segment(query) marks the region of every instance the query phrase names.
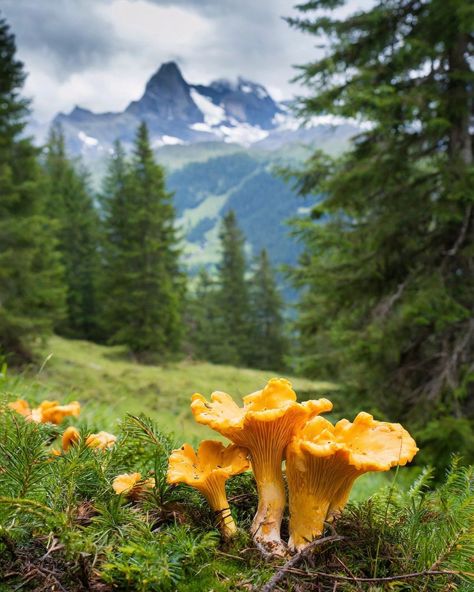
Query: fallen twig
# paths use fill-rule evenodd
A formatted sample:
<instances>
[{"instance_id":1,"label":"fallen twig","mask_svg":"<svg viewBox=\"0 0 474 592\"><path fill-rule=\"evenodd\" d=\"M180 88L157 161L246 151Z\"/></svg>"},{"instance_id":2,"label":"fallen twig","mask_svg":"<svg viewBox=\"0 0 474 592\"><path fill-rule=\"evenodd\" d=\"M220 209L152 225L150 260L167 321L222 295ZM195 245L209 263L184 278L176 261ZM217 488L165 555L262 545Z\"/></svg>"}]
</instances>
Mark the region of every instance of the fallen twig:
<instances>
[{"instance_id":1,"label":"fallen twig","mask_svg":"<svg viewBox=\"0 0 474 592\"><path fill-rule=\"evenodd\" d=\"M458 576L463 575L474 575L466 572L446 570L427 570L420 572L416 572L391 576L371 578L358 577L354 576L345 576L323 572L316 572L306 573L309 575L324 577L332 579L368 583L378 583L402 580L430 576L443 576L454 575Z\"/></svg>"},{"instance_id":2,"label":"fallen twig","mask_svg":"<svg viewBox=\"0 0 474 592\"><path fill-rule=\"evenodd\" d=\"M293 568L302 560L310 554L313 549L327 543L343 540L345 538L336 534L333 535L314 540L298 553L295 555L280 568L265 585L261 590L261 592L271 592L285 576L287 572Z\"/></svg>"}]
</instances>

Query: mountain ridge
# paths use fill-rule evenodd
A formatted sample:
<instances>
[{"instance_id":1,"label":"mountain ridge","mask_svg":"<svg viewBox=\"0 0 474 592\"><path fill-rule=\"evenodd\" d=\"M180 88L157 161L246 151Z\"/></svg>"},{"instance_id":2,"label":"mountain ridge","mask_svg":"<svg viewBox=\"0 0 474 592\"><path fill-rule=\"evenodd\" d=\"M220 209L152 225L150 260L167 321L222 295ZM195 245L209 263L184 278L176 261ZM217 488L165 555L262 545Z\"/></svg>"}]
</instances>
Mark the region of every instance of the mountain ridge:
<instances>
[{"instance_id":1,"label":"mountain ridge","mask_svg":"<svg viewBox=\"0 0 474 592\"><path fill-rule=\"evenodd\" d=\"M68 147L73 154L80 154L86 151L107 152L115 139L120 139L126 147L132 143L136 128L144 120L148 125L153 146L157 148L166 145L219 141L241 144L247 146L265 139L274 130L281 130L283 121L290 117L287 106L276 102L262 85L240 77L234 83L224 79L215 80L208 85L187 83L176 62L165 62L150 78L140 99L130 102L123 111L97 113L76 105L70 113L60 113L53 119L53 124L59 124L63 127Z\"/></svg>"}]
</instances>

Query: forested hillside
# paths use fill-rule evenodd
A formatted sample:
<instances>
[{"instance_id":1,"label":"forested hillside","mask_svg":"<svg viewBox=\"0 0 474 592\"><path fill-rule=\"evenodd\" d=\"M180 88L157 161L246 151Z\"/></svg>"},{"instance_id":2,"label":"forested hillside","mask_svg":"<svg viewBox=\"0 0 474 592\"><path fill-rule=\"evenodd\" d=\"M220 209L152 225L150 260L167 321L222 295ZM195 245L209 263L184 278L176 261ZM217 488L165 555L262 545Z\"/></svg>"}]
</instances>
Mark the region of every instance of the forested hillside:
<instances>
[{"instance_id":1,"label":"forested hillside","mask_svg":"<svg viewBox=\"0 0 474 592\"><path fill-rule=\"evenodd\" d=\"M193 163L171 173L168 180L169 186L174 193L175 205L179 216L178 221L186 239L185 260L191 271L195 271L198 266L214 264L219 260L218 231L220 220L228 211L233 210L246 237L249 256L255 255L263 249L267 250L274 265L294 264L301 249L295 239L291 235L290 220L306 213L318 198L310 197L297 198L290 185L279 177L276 169L280 161L256 156L245 152L214 158L202 163Z\"/></svg>"}]
</instances>

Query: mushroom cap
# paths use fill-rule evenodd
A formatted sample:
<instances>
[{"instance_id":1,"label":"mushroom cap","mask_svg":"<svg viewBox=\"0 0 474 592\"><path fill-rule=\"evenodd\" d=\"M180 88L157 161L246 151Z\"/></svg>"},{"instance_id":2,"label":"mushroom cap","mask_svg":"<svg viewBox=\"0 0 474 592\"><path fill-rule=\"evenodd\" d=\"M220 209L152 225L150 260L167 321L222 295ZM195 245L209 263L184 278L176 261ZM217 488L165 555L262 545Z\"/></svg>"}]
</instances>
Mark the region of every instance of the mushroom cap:
<instances>
[{"instance_id":1,"label":"mushroom cap","mask_svg":"<svg viewBox=\"0 0 474 592\"><path fill-rule=\"evenodd\" d=\"M71 445L77 443L80 439L80 434L77 428L73 426L69 426L64 432L62 436L62 447L64 451L67 451Z\"/></svg>"},{"instance_id":2,"label":"mushroom cap","mask_svg":"<svg viewBox=\"0 0 474 592\"><path fill-rule=\"evenodd\" d=\"M331 456L341 449L341 443L338 442L335 436L333 424L326 419L320 416L316 416L309 420L295 435L291 444L294 450L298 448L304 450L317 457L322 457Z\"/></svg>"},{"instance_id":3,"label":"mushroom cap","mask_svg":"<svg viewBox=\"0 0 474 592\"><path fill-rule=\"evenodd\" d=\"M328 421L321 417L315 417L306 423L293 439L290 445L292 451L296 453L300 450L305 451L316 457L328 457L334 455L359 471L363 472L372 471L385 471L396 465L403 465L412 460L418 450L415 441L410 435L400 424L377 421L369 414L361 411L352 423L345 419L341 420L334 426Z\"/></svg>"},{"instance_id":4,"label":"mushroom cap","mask_svg":"<svg viewBox=\"0 0 474 592\"><path fill-rule=\"evenodd\" d=\"M112 486L116 494L121 494L125 492L129 491L134 488L136 484L140 482L141 478L141 473L137 472L133 473L129 473L121 474L114 478Z\"/></svg>"},{"instance_id":5,"label":"mushroom cap","mask_svg":"<svg viewBox=\"0 0 474 592\"><path fill-rule=\"evenodd\" d=\"M346 420L340 420L335 426L334 430L337 440L344 444L344 452L349 463L358 470L365 471L385 471L397 465L403 466L410 462L419 450L414 439L399 423L391 423L374 420L372 415L362 412L355 417L353 424Z\"/></svg>"},{"instance_id":6,"label":"mushroom cap","mask_svg":"<svg viewBox=\"0 0 474 592\"><path fill-rule=\"evenodd\" d=\"M34 411L39 411L40 419L38 420L44 423L49 422L56 424L60 424L66 416L73 416L78 417L80 413L80 404L78 401L74 401L66 405L60 405L58 401L48 401L46 400L41 403L37 409L33 410L32 415L34 416Z\"/></svg>"},{"instance_id":7,"label":"mushroom cap","mask_svg":"<svg viewBox=\"0 0 474 592\"><path fill-rule=\"evenodd\" d=\"M138 471L134 473L127 473L121 474L114 478L112 486L116 494L122 494L142 493L144 490L153 488L155 484L155 479L150 478L143 480L141 475Z\"/></svg>"},{"instance_id":8,"label":"mushroom cap","mask_svg":"<svg viewBox=\"0 0 474 592\"><path fill-rule=\"evenodd\" d=\"M210 476L221 477L224 481L231 476L239 474L249 469L250 464L247 458L248 453L246 449L232 444L225 447L222 442L213 440L204 440L200 444L196 453L191 445L185 443L182 447L173 451L170 456L167 480L169 484L184 483L196 487L204 486Z\"/></svg>"},{"instance_id":9,"label":"mushroom cap","mask_svg":"<svg viewBox=\"0 0 474 592\"><path fill-rule=\"evenodd\" d=\"M114 435L104 431L101 431L96 434L90 434L86 439L86 446L93 448L97 448L101 450L109 449L113 447L117 439Z\"/></svg>"},{"instance_id":10,"label":"mushroom cap","mask_svg":"<svg viewBox=\"0 0 474 592\"><path fill-rule=\"evenodd\" d=\"M296 394L289 381L283 378L274 378L269 381L263 389L243 397L244 406L239 408L230 395L219 391L212 393L210 404L201 394L195 393L192 398L191 409L195 418L198 422L209 426L240 445L246 445L246 438L244 432L256 422L261 424L270 423L287 416L289 429L293 431L293 423L299 423L319 413L332 410L332 403L326 399L313 400L302 403L296 403Z\"/></svg>"},{"instance_id":11,"label":"mushroom cap","mask_svg":"<svg viewBox=\"0 0 474 592\"><path fill-rule=\"evenodd\" d=\"M80 404L76 401L66 405L62 405L57 401L44 400L38 407L31 409L27 401L20 399L14 402L8 404L9 407L27 418L37 423L44 423L48 422L58 424L67 416L79 416L80 412Z\"/></svg>"},{"instance_id":12,"label":"mushroom cap","mask_svg":"<svg viewBox=\"0 0 474 592\"><path fill-rule=\"evenodd\" d=\"M31 410L29 405L27 401L22 399L19 399L16 401L8 403L9 408L26 417L29 417L31 414Z\"/></svg>"}]
</instances>

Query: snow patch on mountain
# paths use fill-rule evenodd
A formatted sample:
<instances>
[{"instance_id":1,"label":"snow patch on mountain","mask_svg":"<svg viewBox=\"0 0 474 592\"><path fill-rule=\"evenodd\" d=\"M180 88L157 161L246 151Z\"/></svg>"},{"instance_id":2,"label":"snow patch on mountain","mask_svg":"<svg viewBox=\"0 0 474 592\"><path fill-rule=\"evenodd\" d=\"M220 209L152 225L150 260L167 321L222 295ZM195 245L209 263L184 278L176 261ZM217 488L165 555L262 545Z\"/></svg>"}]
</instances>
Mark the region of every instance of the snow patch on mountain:
<instances>
[{"instance_id":1,"label":"snow patch on mountain","mask_svg":"<svg viewBox=\"0 0 474 592\"><path fill-rule=\"evenodd\" d=\"M89 136L84 132L82 130L78 132L78 137L81 142L85 145L90 147L94 147L98 146L99 142L99 140L91 136Z\"/></svg>"},{"instance_id":2,"label":"snow patch on mountain","mask_svg":"<svg viewBox=\"0 0 474 592\"><path fill-rule=\"evenodd\" d=\"M258 127L242 123L237 123L232 126L223 125L219 127L219 131L225 142L233 143L237 143L247 147L256 142L263 140L269 135L269 132Z\"/></svg>"},{"instance_id":3,"label":"snow patch on mountain","mask_svg":"<svg viewBox=\"0 0 474 592\"><path fill-rule=\"evenodd\" d=\"M215 126L225 120L226 116L224 108L218 105L216 105L210 100L191 87L190 91L191 97L194 102L202 113L206 124L210 126Z\"/></svg>"},{"instance_id":4,"label":"snow patch on mountain","mask_svg":"<svg viewBox=\"0 0 474 592\"><path fill-rule=\"evenodd\" d=\"M273 122L275 126L278 130L287 130L294 131L298 129L301 125L299 121L289 113L277 113L273 118Z\"/></svg>"}]
</instances>

